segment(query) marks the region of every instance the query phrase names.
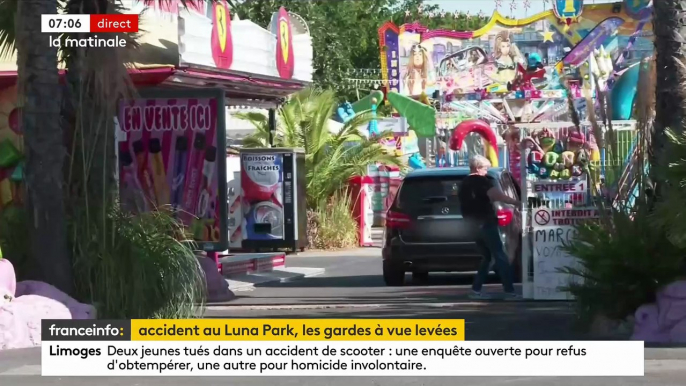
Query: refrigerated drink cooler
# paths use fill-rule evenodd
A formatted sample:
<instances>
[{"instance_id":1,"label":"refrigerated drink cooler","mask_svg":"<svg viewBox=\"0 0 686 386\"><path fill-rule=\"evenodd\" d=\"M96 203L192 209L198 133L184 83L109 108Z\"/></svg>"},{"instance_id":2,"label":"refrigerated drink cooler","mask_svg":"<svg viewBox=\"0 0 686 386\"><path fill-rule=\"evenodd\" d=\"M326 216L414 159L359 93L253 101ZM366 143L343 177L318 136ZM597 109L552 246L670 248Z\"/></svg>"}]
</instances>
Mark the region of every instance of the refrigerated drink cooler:
<instances>
[{"instance_id":1,"label":"refrigerated drink cooler","mask_svg":"<svg viewBox=\"0 0 686 386\"><path fill-rule=\"evenodd\" d=\"M244 215L242 248L250 250L268 250L285 249L295 251L304 250L307 245L306 178L304 150L283 148L261 148L259 149L241 149L241 175L242 207Z\"/></svg>"}]
</instances>

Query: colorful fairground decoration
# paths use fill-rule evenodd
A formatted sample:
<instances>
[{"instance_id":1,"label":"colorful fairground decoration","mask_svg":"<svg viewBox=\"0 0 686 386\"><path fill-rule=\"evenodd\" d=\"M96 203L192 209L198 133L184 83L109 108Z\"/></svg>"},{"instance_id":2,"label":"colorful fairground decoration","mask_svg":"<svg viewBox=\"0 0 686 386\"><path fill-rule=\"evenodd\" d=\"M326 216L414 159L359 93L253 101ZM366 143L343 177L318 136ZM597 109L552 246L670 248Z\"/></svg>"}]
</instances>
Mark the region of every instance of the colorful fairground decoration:
<instances>
[{"instance_id":1,"label":"colorful fairground decoration","mask_svg":"<svg viewBox=\"0 0 686 386\"><path fill-rule=\"evenodd\" d=\"M496 11L485 26L475 31L432 30L418 23L410 23L399 26L387 21L379 30L381 64L383 81L389 90L417 100L424 94L440 102L442 112L468 113L495 124L556 121L568 112L567 95L568 89L579 110L584 111L589 95L592 101L599 86L613 102L613 120L630 119L636 87L638 65L642 57L651 56L653 49L650 16L652 5L650 1L633 0L612 4L585 4L582 0L553 2L554 8L523 19L515 20L504 16Z\"/></svg>"},{"instance_id":2,"label":"colorful fairground decoration","mask_svg":"<svg viewBox=\"0 0 686 386\"><path fill-rule=\"evenodd\" d=\"M555 15L559 21L563 23L568 27L577 22L581 15L583 11L583 0L553 0L553 10Z\"/></svg>"}]
</instances>

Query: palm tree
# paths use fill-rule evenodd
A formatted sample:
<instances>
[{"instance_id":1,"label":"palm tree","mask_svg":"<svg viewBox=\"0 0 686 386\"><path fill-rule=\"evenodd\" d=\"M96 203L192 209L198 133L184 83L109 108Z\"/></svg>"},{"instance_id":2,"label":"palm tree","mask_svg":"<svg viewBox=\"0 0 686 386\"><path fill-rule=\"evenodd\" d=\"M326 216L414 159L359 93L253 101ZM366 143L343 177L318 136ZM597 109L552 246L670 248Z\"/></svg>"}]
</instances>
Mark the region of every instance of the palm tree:
<instances>
[{"instance_id":1,"label":"palm tree","mask_svg":"<svg viewBox=\"0 0 686 386\"><path fill-rule=\"evenodd\" d=\"M665 130L670 129L678 135L683 131L683 121L686 117L686 95L683 88L684 72L686 61L686 51L683 47L683 42L686 37L686 0L662 0L653 2L653 21L656 73L655 119L652 143L652 164L664 166L667 146L669 141ZM660 197L660 183L655 192Z\"/></svg>"},{"instance_id":2,"label":"palm tree","mask_svg":"<svg viewBox=\"0 0 686 386\"><path fill-rule=\"evenodd\" d=\"M58 48L50 45L50 35L41 33L41 14L56 14L61 6L65 12L75 14L116 13L121 5L121 0L0 0L0 56L11 56L16 50L19 80L19 105L23 107L21 119L26 152L26 174L27 202L33 219L30 223L31 231L31 254L37 277L54 285L67 293L73 293L70 254L68 249L67 218L65 186L69 186L70 196L74 193L91 194L90 205L94 201L104 203L113 190L114 163L112 141L114 128L110 118L115 115L116 105L114 101L130 90L130 83L126 74L124 55L112 48L102 49L63 51L61 57L66 62L68 87L62 88L59 83L58 66ZM65 144L65 131L71 137L69 153L71 166L65 181L64 171L67 148ZM148 5L157 6L174 0L143 0ZM184 4L195 4L205 0L180 0ZM77 142L90 145L78 147Z\"/></svg>"},{"instance_id":3,"label":"palm tree","mask_svg":"<svg viewBox=\"0 0 686 386\"><path fill-rule=\"evenodd\" d=\"M345 187L350 178L365 175L368 165L376 163L399 166L404 164L402 160L393 154L388 154L377 140L393 133L382 133L380 137L370 139L360 133L359 128L372 120L369 112L359 114L347 123L335 134L329 128L331 118L338 104L333 91L323 91L312 89L306 89L294 95L277 111L277 130L274 137L274 145L278 147L305 148L306 156L308 206L317 208L337 191ZM267 147L269 135L268 119L263 113L238 113L237 117L251 122L257 131L243 140L243 147Z\"/></svg>"},{"instance_id":4,"label":"palm tree","mask_svg":"<svg viewBox=\"0 0 686 386\"><path fill-rule=\"evenodd\" d=\"M51 47L49 34L43 34L40 30L42 14L57 14L58 0L1 0L0 5L4 25L0 26L0 42L3 46L2 54L13 53L16 44L18 68L18 104L21 108L21 121L24 138L26 163L25 180L28 209L32 219L29 223L31 234L31 243L30 247L35 276L52 284L67 293L73 293L73 284L68 246L64 187L62 175L66 151L60 119L62 96L57 65L58 47ZM13 8L15 12L7 12Z\"/></svg>"}]
</instances>

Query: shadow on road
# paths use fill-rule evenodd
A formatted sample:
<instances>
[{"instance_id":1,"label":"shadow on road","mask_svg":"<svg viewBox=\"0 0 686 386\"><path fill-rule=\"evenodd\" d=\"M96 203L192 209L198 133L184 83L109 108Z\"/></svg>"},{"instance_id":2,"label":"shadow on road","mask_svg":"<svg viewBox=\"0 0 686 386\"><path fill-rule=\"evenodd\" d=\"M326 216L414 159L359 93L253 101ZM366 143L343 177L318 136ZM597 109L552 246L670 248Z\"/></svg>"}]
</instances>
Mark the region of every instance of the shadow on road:
<instances>
[{"instance_id":1,"label":"shadow on road","mask_svg":"<svg viewBox=\"0 0 686 386\"><path fill-rule=\"evenodd\" d=\"M381 308L353 308L339 309L335 308L314 310L253 310L248 313L236 315L232 312L233 317L250 318L335 319L374 318L409 319L465 319L466 338L470 340L556 340L621 339L626 337L594 336L576 330L574 324L575 319L572 305L567 303L526 303L468 304L453 307L428 308L396 304ZM206 318L223 318L226 314L208 311ZM357 301L356 299L346 299L347 303Z\"/></svg>"},{"instance_id":2,"label":"shadow on road","mask_svg":"<svg viewBox=\"0 0 686 386\"><path fill-rule=\"evenodd\" d=\"M300 279L295 281L282 283L278 282L256 284L256 287L301 288L344 288L367 287L387 287L383 280L383 275L356 275L352 276L318 276ZM446 274L436 273L438 274L431 274L428 280L418 280L413 278L411 274L406 275L406 286L460 286L471 285L474 278L474 273ZM497 277L492 274L487 283L498 283Z\"/></svg>"}]
</instances>

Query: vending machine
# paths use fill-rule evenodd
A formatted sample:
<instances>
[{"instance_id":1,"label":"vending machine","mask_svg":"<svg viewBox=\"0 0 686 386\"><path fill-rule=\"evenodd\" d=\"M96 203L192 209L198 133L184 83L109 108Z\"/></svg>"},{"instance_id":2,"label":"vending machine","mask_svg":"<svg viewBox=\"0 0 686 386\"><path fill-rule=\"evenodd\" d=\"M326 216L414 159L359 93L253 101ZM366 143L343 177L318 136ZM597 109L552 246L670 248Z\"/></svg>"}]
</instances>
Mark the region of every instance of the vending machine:
<instances>
[{"instance_id":1,"label":"vending machine","mask_svg":"<svg viewBox=\"0 0 686 386\"><path fill-rule=\"evenodd\" d=\"M258 148L254 149L241 149L241 175L242 207L244 215L242 248L256 250L274 249L304 250L307 244L306 182L305 154L303 149L277 148Z\"/></svg>"}]
</instances>

